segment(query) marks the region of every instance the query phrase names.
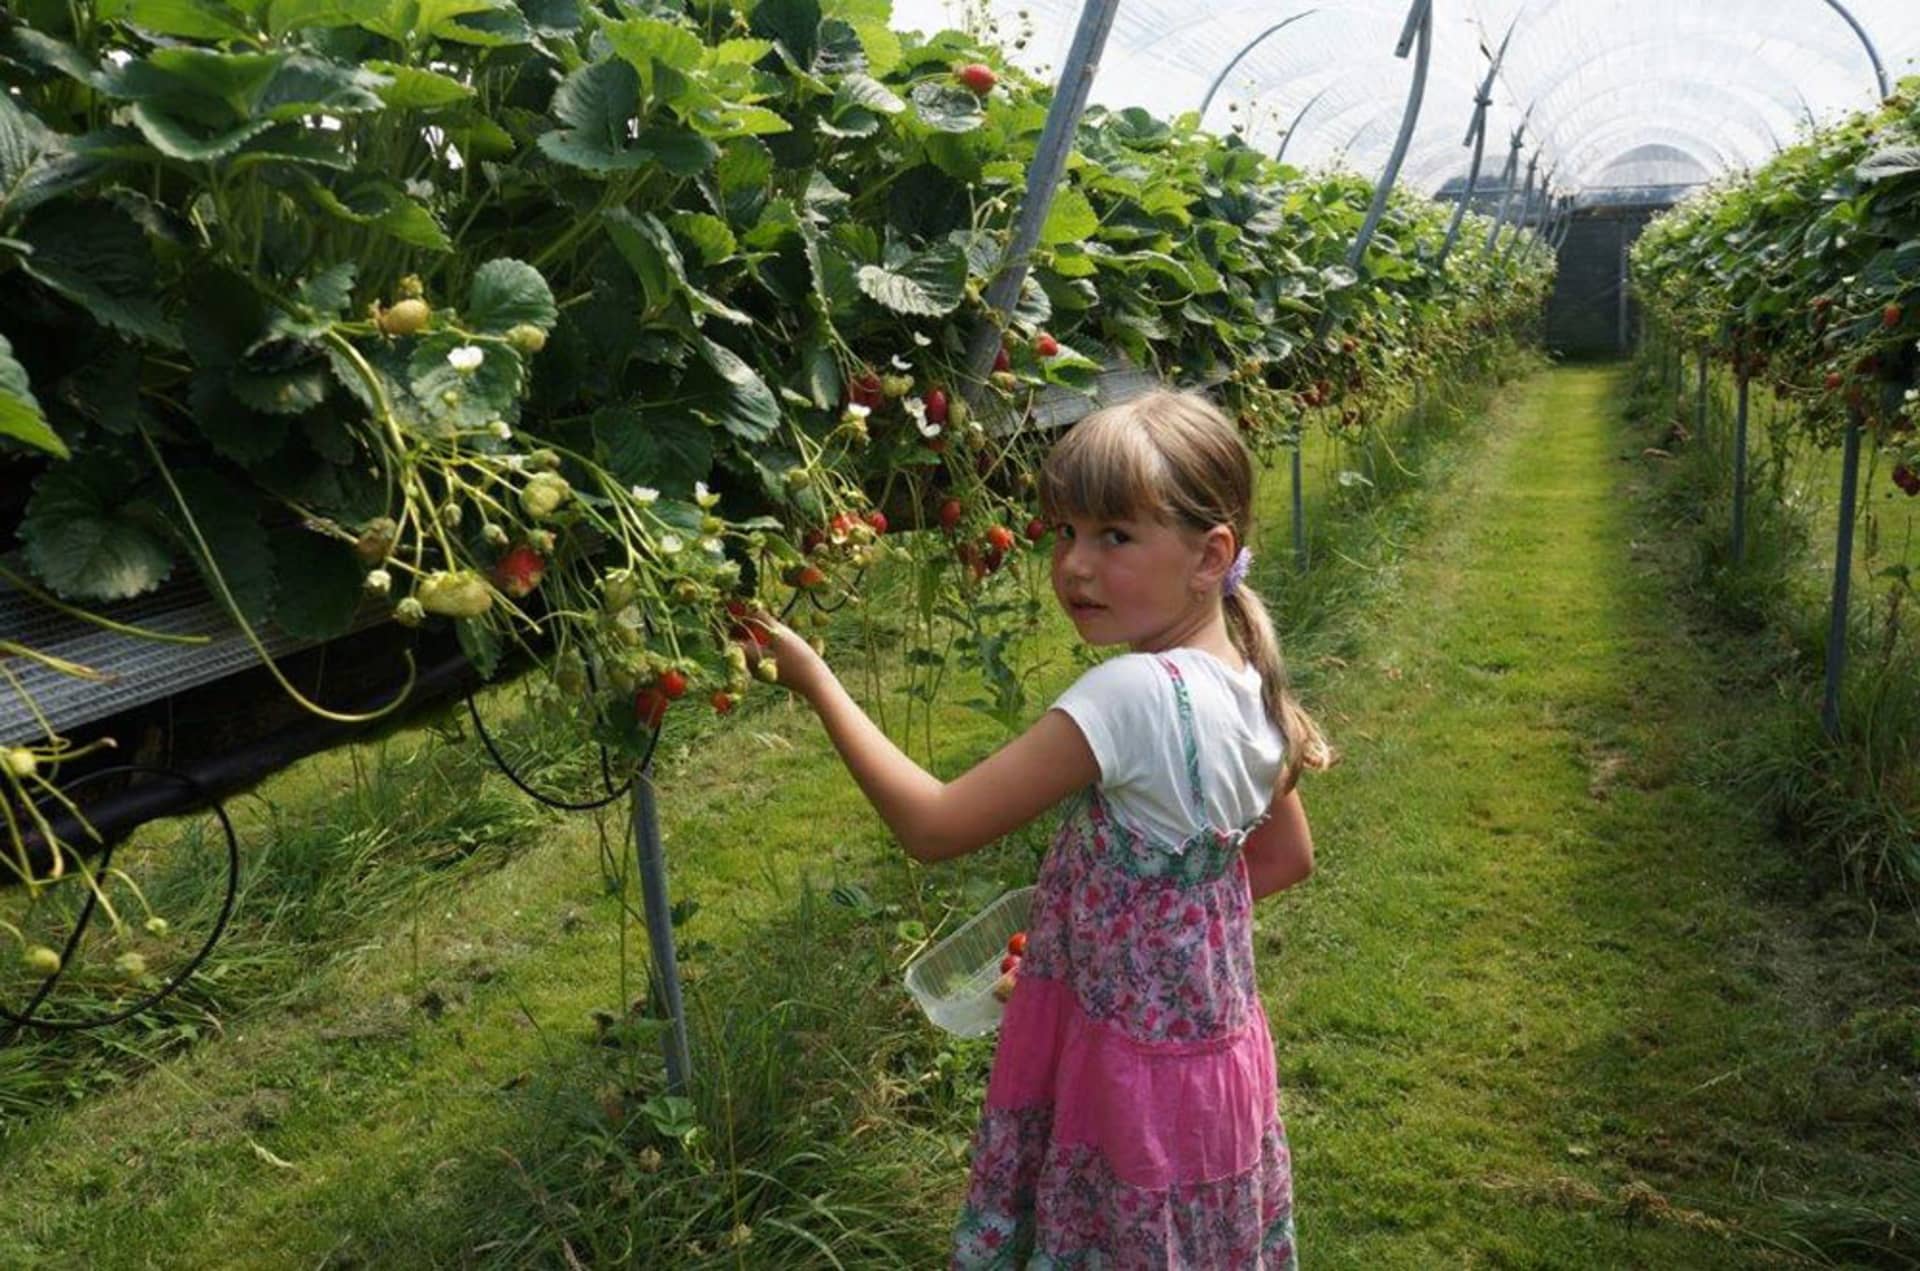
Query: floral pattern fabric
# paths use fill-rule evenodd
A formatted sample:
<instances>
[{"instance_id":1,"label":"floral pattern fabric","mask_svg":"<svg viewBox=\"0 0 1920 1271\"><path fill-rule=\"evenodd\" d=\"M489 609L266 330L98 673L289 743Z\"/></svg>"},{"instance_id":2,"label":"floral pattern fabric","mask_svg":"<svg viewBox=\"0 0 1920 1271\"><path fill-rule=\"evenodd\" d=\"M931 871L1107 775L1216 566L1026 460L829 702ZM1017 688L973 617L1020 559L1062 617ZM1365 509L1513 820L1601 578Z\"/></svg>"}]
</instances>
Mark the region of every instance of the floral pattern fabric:
<instances>
[{"instance_id":1,"label":"floral pattern fabric","mask_svg":"<svg viewBox=\"0 0 1920 1271\"><path fill-rule=\"evenodd\" d=\"M1122 821L1095 786L1068 807L1038 880L1020 979L1004 1019L986 1106L974 1140L968 1195L954 1237L951 1268L1098 1268L1102 1271L1294 1271L1295 1261L1289 1149L1275 1100L1271 1044L1253 973L1250 889L1240 847L1255 823L1224 831L1206 827L1180 844L1161 842ZM1190 702L1176 664L1159 660L1173 681L1194 809L1203 810L1201 768Z\"/></svg>"}]
</instances>

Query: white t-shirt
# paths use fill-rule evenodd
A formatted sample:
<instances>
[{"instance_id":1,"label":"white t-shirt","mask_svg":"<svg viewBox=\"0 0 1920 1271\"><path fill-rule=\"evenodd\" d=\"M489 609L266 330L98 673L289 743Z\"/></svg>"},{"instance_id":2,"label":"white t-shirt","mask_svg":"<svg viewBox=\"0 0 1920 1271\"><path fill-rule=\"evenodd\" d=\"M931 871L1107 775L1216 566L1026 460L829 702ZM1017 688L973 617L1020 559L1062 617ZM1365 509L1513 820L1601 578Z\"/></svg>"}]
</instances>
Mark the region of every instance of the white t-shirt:
<instances>
[{"instance_id":1,"label":"white t-shirt","mask_svg":"<svg viewBox=\"0 0 1920 1271\"><path fill-rule=\"evenodd\" d=\"M1123 819L1169 843L1180 843L1204 828L1239 828L1267 809L1286 754L1283 736L1265 714L1260 673L1251 664L1238 671L1203 650L1181 647L1158 654L1137 653L1118 656L1087 671L1053 703L1077 723L1099 763L1101 791ZM1163 656L1175 663L1188 689L1206 807L1193 808L1173 679L1157 660Z\"/></svg>"}]
</instances>

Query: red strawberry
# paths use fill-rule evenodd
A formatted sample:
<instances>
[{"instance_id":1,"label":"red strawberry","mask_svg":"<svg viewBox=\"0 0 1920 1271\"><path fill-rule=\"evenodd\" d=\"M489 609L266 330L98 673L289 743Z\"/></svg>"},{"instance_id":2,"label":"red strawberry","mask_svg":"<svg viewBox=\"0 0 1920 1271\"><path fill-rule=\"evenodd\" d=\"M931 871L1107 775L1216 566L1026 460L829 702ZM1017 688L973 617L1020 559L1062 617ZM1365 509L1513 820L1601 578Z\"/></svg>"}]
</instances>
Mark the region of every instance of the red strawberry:
<instances>
[{"instance_id":1,"label":"red strawberry","mask_svg":"<svg viewBox=\"0 0 1920 1271\"><path fill-rule=\"evenodd\" d=\"M825 532L817 528L806 530L802 538L802 545L803 551L810 554L826 543L826 537Z\"/></svg>"},{"instance_id":2,"label":"red strawberry","mask_svg":"<svg viewBox=\"0 0 1920 1271\"><path fill-rule=\"evenodd\" d=\"M877 510L872 512L867 516L866 521L876 535L883 535L887 532L888 522L884 514Z\"/></svg>"},{"instance_id":3,"label":"red strawberry","mask_svg":"<svg viewBox=\"0 0 1920 1271\"><path fill-rule=\"evenodd\" d=\"M871 409L877 409L885 402L884 390L880 376L869 367L848 384L848 399L850 403Z\"/></svg>"},{"instance_id":4,"label":"red strawberry","mask_svg":"<svg viewBox=\"0 0 1920 1271\"><path fill-rule=\"evenodd\" d=\"M947 440L945 436L941 436L930 439L926 443L927 448L935 453L944 453L947 448Z\"/></svg>"},{"instance_id":5,"label":"red strawberry","mask_svg":"<svg viewBox=\"0 0 1920 1271\"><path fill-rule=\"evenodd\" d=\"M858 523L857 518L852 514L844 511L835 514L830 521L830 529L834 535L844 538L854 527Z\"/></svg>"},{"instance_id":6,"label":"red strawberry","mask_svg":"<svg viewBox=\"0 0 1920 1271\"><path fill-rule=\"evenodd\" d=\"M1041 332L1036 337L1033 343L1033 348L1036 355L1043 359L1049 359L1059 355L1061 348L1056 338L1046 332Z\"/></svg>"},{"instance_id":7,"label":"red strawberry","mask_svg":"<svg viewBox=\"0 0 1920 1271\"><path fill-rule=\"evenodd\" d=\"M927 420L931 423L945 426L949 417L949 400L946 393L941 388L933 388L925 395L924 402Z\"/></svg>"},{"instance_id":8,"label":"red strawberry","mask_svg":"<svg viewBox=\"0 0 1920 1271\"><path fill-rule=\"evenodd\" d=\"M684 695L687 687L687 679L681 671L670 668L661 674L656 685L668 699L677 699Z\"/></svg>"},{"instance_id":9,"label":"red strawberry","mask_svg":"<svg viewBox=\"0 0 1920 1271\"><path fill-rule=\"evenodd\" d=\"M1032 542L1039 542L1048 532L1045 522L1037 517L1029 521L1025 530L1027 538Z\"/></svg>"},{"instance_id":10,"label":"red strawberry","mask_svg":"<svg viewBox=\"0 0 1920 1271\"><path fill-rule=\"evenodd\" d=\"M1837 391L1843 384L1843 377L1838 371L1827 373L1825 380L1825 386L1828 391Z\"/></svg>"},{"instance_id":11,"label":"red strawberry","mask_svg":"<svg viewBox=\"0 0 1920 1271\"><path fill-rule=\"evenodd\" d=\"M805 564L791 567L786 571L784 578L787 583L797 589L810 590L825 586L826 574L817 565Z\"/></svg>"},{"instance_id":12,"label":"red strawberry","mask_svg":"<svg viewBox=\"0 0 1920 1271\"><path fill-rule=\"evenodd\" d=\"M525 597L533 591L542 580L546 561L531 546L520 544L511 548L496 561L493 571L494 584L505 594L516 599Z\"/></svg>"},{"instance_id":13,"label":"red strawberry","mask_svg":"<svg viewBox=\"0 0 1920 1271\"><path fill-rule=\"evenodd\" d=\"M994 372L1008 372L1011 366L1010 355L1003 345L996 353L995 359L992 368Z\"/></svg>"},{"instance_id":14,"label":"red strawberry","mask_svg":"<svg viewBox=\"0 0 1920 1271\"><path fill-rule=\"evenodd\" d=\"M1893 474L1893 480L1909 497L1920 496L1920 474L1903 463L1895 468Z\"/></svg>"},{"instance_id":15,"label":"red strawberry","mask_svg":"<svg viewBox=\"0 0 1920 1271\"><path fill-rule=\"evenodd\" d=\"M1017 931L1009 939L1007 947L1009 954L1015 957L1024 957L1027 946L1027 937L1025 931Z\"/></svg>"},{"instance_id":16,"label":"red strawberry","mask_svg":"<svg viewBox=\"0 0 1920 1271\"><path fill-rule=\"evenodd\" d=\"M1016 537L1010 529L1003 525L995 524L987 532L987 540L992 548L1004 554L1015 545Z\"/></svg>"},{"instance_id":17,"label":"red strawberry","mask_svg":"<svg viewBox=\"0 0 1920 1271\"><path fill-rule=\"evenodd\" d=\"M1903 320L1903 309L1898 303L1889 303L1883 310L1883 325L1888 328L1897 328Z\"/></svg>"},{"instance_id":18,"label":"red strawberry","mask_svg":"<svg viewBox=\"0 0 1920 1271\"><path fill-rule=\"evenodd\" d=\"M986 573L996 572L1003 564L1005 557L1004 549L990 544L980 559Z\"/></svg>"},{"instance_id":19,"label":"red strawberry","mask_svg":"<svg viewBox=\"0 0 1920 1271\"><path fill-rule=\"evenodd\" d=\"M960 500L950 498L941 505L938 514L939 520L943 529L950 532L957 528L964 515L964 508Z\"/></svg>"},{"instance_id":20,"label":"red strawberry","mask_svg":"<svg viewBox=\"0 0 1920 1271\"><path fill-rule=\"evenodd\" d=\"M730 713L734 707L735 701L731 694L724 691L717 691L712 695L711 703L715 711L720 714Z\"/></svg>"},{"instance_id":21,"label":"red strawberry","mask_svg":"<svg viewBox=\"0 0 1920 1271\"><path fill-rule=\"evenodd\" d=\"M1021 960L1019 956L1009 953L1003 957L999 968L1003 974L1015 971Z\"/></svg>"},{"instance_id":22,"label":"red strawberry","mask_svg":"<svg viewBox=\"0 0 1920 1271\"><path fill-rule=\"evenodd\" d=\"M956 70L956 77L963 86L977 96L982 97L989 95L997 83L997 75L991 67L981 63L970 63Z\"/></svg>"},{"instance_id":23,"label":"red strawberry","mask_svg":"<svg viewBox=\"0 0 1920 1271\"><path fill-rule=\"evenodd\" d=\"M639 689L634 698L634 711L636 719L650 729L659 729L670 702L669 698L657 685Z\"/></svg>"}]
</instances>

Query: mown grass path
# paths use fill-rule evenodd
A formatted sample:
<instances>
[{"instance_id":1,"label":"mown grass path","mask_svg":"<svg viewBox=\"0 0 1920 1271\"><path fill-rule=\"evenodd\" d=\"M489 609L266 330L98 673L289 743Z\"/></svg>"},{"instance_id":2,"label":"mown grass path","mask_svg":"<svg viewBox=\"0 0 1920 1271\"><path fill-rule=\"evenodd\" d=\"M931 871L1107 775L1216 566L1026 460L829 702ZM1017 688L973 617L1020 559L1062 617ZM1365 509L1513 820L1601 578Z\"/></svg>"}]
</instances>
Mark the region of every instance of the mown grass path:
<instances>
[{"instance_id":1,"label":"mown grass path","mask_svg":"<svg viewBox=\"0 0 1920 1271\"><path fill-rule=\"evenodd\" d=\"M1753 883L1781 854L1749 817L1699 779L1703 757L1761 703L1737 677L1738 648L1687 628L1655 530L1639 521L1635 487L1648 471L1618 407L1625 380L1615 369L1564 368L1534 380L1510 406L1491 445L1459 474L1358 662L1329 689L1330 722L1351 758L1307 789L1321 867L1309 884L1265 915L1264 969L1296 1162L1301 1244L1315 1266L1732 1266L1773 1260L1779 1202L1844 1193L1849 1150L1884 1151L1900 1131L1875 1132L1858 1091L1824 1088L1822 970L1806 913L1762 900Z\"/></svg>"},{"instance_id":2,"label":"mown grass path","mask_svg":"<svg viewBox=\"0 0 1920 1271\"><path fill-rule=\"evenodd\" d=\"M1900 1071L1863 1081L1856 1051L1828 1044L1858 977L1894 975L1832 911L1761 898L1789 869L1764 829L1703 779L1715 744L1740 730L1757 692L1738 672L1738 645L1684 619L1667 538L1641 520L1642 440L1619 416L1622 371L1558 369L1509 388L1439 454L1415 529L1352 620L1344 667L1315 669L1313 701L1347 760L1304 786L1320 867L1308 884L1260 910L1260 952L1296 1166L1301 1245L1311 1268L1745 1266L1779 1259L1781 1201L1855 1193L1919 1126ZM314 971L298 1009L235 1022L229 1034L36 1125L1 1152L0 1262L9 1265L564 1265L574 1250L539 1229L552 1221L585 1250L611 1194L580 1177L572 1195L551 1195L522 1172L552 1147L599 1133L591 1009L609 1005L618 951L589 826L576 818L493 873L427 898L414 925L381 930ZM899 993L893 919L807 918L798 880L863 882L883 899L906 900L908 874L809 718L776 708L678 762L664 812L678 893L702 898L691 999L705 1028L730 1009L808 992L854 1005L845 1035L811 1031L804 1047L760 1066L802 1086L836 1062L849 1070L791 1105L845 1171L803 1185L861 1199L893 1224L888 1265L933 1265L961 1190L978 1050L932 1081L934 1041ZM652 1265L763 1266L755 1247L719 1252L702 1210L703 1254L645 1218ZM1028 866L1024 843L925 876L964 908L960 879L991 893ZM955 708L940 715L941 768L950 772L995 743L994 727ZM276 786L289 801L345 782L346 763L329 755ZM1285 560L1284 477L1268 478L1266 563ZM1061 639L1046 638L1041 700L1072 677ZM675 1186L712 1191L716 1183L669 1173Z\"/></svg>"}]
</instances>

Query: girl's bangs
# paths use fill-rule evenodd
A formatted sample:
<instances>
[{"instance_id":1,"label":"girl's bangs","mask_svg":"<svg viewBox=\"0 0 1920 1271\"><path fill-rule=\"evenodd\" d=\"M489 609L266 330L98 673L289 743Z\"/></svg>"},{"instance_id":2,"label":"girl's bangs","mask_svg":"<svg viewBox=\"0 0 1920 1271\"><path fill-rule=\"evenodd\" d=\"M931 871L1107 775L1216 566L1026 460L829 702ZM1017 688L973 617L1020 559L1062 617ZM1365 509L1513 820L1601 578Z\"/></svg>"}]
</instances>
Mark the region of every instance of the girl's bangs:
<instances>
[{"instance_id":1,"label":"girl's bangs","mask_svg":"<svg viewBox=\"0 0 1920 1271\"><path fill-rule=\"evenodd\" d=\"M1078 423L1054 446L1043 465L1038 482L1041 511L1050 522L1072 518L1104 522L1166 517L1160 494L1166 480L1165 461L1141 429L1128 426L1115 410L1097 412Z\"/></svg>"}]
</instances>

